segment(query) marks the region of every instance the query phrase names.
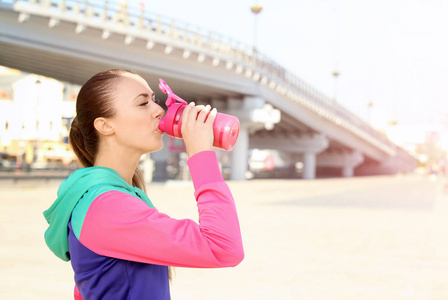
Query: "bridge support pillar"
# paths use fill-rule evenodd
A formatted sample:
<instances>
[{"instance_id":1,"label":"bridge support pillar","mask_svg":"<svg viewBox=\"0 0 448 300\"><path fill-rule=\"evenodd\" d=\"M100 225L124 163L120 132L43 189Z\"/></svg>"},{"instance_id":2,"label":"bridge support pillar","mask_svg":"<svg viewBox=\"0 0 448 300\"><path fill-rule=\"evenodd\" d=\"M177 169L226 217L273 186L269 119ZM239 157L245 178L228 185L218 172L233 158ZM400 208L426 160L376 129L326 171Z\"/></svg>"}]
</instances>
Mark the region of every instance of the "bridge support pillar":
<instances>
[{"instance_id":1,"label":"bridge support pillar","mask_svg":"<svg viewBox=\"0 0 448 300\"><path fill-rule=\"evenodd\" d=\"M246 127L241 127L239 133L238 140L233 149L231 154L232 162L230 180L246 180L246 173L248 169L248 160L249 138L249 131Z\"/></svg>"},{"instance_id":2,"label":"bridge support pillar","mask_svg":"<svg viewBox=\"0 0 448 300\"><path fill-rule=\"evenodd\" d=\"M148 153L144 155L143 160L143 175L145 184L147 185L151 183L153 179L154 165L154 160L152 160L149 153Z\"/></svg>"},{"instance_id":3,"label":"bridge support pillar","mask_svg":"<svg viewBox=\"0 0 448 300\"><path fill-rule=\"evenodd\" d=\"M262 98L256 97L246 97L243 99L227 99L226 104L226 109L220 111L235 116L239 119L240 125L239 139L232 150L232 159L230 180L245 180L248 168L249 138L250 134L263 128L272 129L274 125L280 121L280 111L265 102ZM222 102L218 100L212 102L212 106L222 107Z\"/></svg>"},{"instance_id":4,"label":"bridge support pillar","mask_svg":"<svg viewBox=\"0 0 448 300\"><path fill-rule=\"evenodd\" d=\"M305 179L314 179L316 175L316 153L308 152L307 152L303 154L303 167L302 178Z\"/></svg>"},{"instance_id":5,"label":"bridge support pillar","mask_svg":"<svg viewBox=\"0 0 448 300\"><path fill-rule=\"evenodd\" d=\"M346 166L342 167L342 176L345 177L353 177L354 173L354 167L352 166Z\"/></svg>"},{"instance_id":6,"label":"bridge support pillar","mask_svg":"<svg viewBox=\"0 0 448 300\"><path fill-rule=\"evenodd\" d=\"M303 164L302 179L314 179L316 176L316 158L317 154L323 151L328 147L329 143L328 139L324 136L320 134L313 135L305 136L299 139L301 146L298 150L303 154Z\"/></svg>"},{"instance_id":7,"label":"bridge support pillar","mask_svg":"<svg viewBox=\"0 0 448 300\"><path fill-rule=\"evenodd\" d=\"M294 136L290 136L274 138L275 137L267 138L257 137L251 139L251 148L266 149L274 149L291 153L302 154L303 162L302 179L314 179L316 175L316 155L328 148L329 142L325 136L321 134L308 134L310 135Z\"/></svg>"},{"instance_id":8,"label":"bridge support pillar","mask_svg":"<svg viewBox=\"0 0 448 300\"><path fill-rule=\"evenodd\" d=\"M342 177L352 177L354 174L354 168L360 164L364 161L364 157L360 151L346 151L344 152L335 152L323 153L318 156L317 162L318 166L331 167L338 167L342 168Z\"/></svg>"}]
</instances>

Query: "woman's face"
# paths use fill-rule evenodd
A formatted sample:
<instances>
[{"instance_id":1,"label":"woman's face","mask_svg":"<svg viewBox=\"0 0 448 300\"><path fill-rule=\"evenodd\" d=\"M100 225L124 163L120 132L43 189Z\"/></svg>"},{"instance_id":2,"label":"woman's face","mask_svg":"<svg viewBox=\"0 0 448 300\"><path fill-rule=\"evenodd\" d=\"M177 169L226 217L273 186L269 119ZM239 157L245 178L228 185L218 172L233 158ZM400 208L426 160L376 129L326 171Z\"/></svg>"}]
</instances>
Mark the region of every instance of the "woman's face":
<instances>
[{"instance_id":1,"label":"woman's face","mask_svg":"<svg viewBox=\"0 0 448 300\"><path fill-rule=\"evenodd\" d=\"M163 134L158 127L161 118L164 114L164 110L155 102L155 95L145 80L137 75L129 73L123 73L121 80L117 81L114 94L114 100L115 116L109 120L111 121L118 143L131 151L136 151L142 154L159 150L163 147L163 143L162 138Z\"/></svg>"}]
</instances>

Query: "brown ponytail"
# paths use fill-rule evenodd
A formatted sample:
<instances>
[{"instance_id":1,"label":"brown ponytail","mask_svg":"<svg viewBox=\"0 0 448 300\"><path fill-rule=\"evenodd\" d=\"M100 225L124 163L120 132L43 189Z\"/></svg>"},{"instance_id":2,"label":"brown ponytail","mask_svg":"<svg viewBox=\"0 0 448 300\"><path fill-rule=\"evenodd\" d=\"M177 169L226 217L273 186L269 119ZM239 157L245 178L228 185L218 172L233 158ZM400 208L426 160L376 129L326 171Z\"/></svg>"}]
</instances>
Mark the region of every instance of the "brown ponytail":
<instances>
[{"instance_id":1,"label":"brown ponytail","mask_svg":"<svg viewBox=\"0 0 448 300\"><path fill-rule=\"evenodd\" d=\"M72 122L69 135L69 140L71 147L81 164L85 167L89 167L94 165L94 157L86 150L86 146L84 144L84 139L79 127L78 120L76 116Z\"/></svg>"},{"instance_id":2,"label":"brown ponytail","mask_svg":"<svg viewBox=\"0 0 448 300\"><path fill-rule=\"evenodd\" d=\"M137 187L144 191L146 194L146 188L144 180L143 173L139 167L138 165L133 176L132 180L132 184Z\"/></svg>"}]
</instances>

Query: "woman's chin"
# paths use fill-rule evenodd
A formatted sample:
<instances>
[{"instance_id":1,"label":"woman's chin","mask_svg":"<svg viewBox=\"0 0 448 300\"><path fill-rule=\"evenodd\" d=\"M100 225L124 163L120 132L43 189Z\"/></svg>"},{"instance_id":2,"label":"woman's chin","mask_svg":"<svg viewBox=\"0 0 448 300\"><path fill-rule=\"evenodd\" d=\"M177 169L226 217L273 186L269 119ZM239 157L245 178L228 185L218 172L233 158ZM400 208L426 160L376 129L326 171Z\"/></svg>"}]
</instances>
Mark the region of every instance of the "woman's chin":
<instances>
[{"instance_id":1,"label":"woman's chin","mask_svg":"<svg viewBox=\"0 0 448 300\"><path fill-rule=\"evenodd\" d=\"M158 151L162 149L163 149L164 145L163 141L161 139L158 145L154 145L153 143L152 147L150 147L146 153L149 153Z\"/></svg>"}]
</instances>

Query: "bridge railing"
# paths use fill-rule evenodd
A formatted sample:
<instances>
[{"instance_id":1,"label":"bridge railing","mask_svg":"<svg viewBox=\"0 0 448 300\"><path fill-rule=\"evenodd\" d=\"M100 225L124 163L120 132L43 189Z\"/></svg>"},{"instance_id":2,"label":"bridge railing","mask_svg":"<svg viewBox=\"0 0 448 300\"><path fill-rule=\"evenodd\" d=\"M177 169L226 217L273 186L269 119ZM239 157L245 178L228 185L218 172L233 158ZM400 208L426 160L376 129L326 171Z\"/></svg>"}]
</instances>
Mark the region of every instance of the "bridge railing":
<instances>
[{"instance_id":1,"label":"bridge railing","mask_svg":"<svg viewBox=\"0 0 448 300\"><path fill-rule=\"evenodd\" d=\"M218 59L218 65L222 60L228 69L235 68L238 73L245 71L246 76L274 87L286 94L290 92L300 96L301 100L306 102L313 109L340 125L344 123L345 127L388 152L395 148L392 142L384 135L340 105L333 99L320 92L286 69L258 51L254 47L222 34L202 28L196 25L161 15L144 6L128 5L128 1L74 0L0 0L0 3L9 3L14 5L38 7L51 13L63 14L68 17L88 20L104 26L111 25L115 28L123 29L130 34L148 34L148 48L153 47L156 38L164 39L167 44L175 42L184 45L186 49L198 50Z\"/></svg>"}]
</instances>

